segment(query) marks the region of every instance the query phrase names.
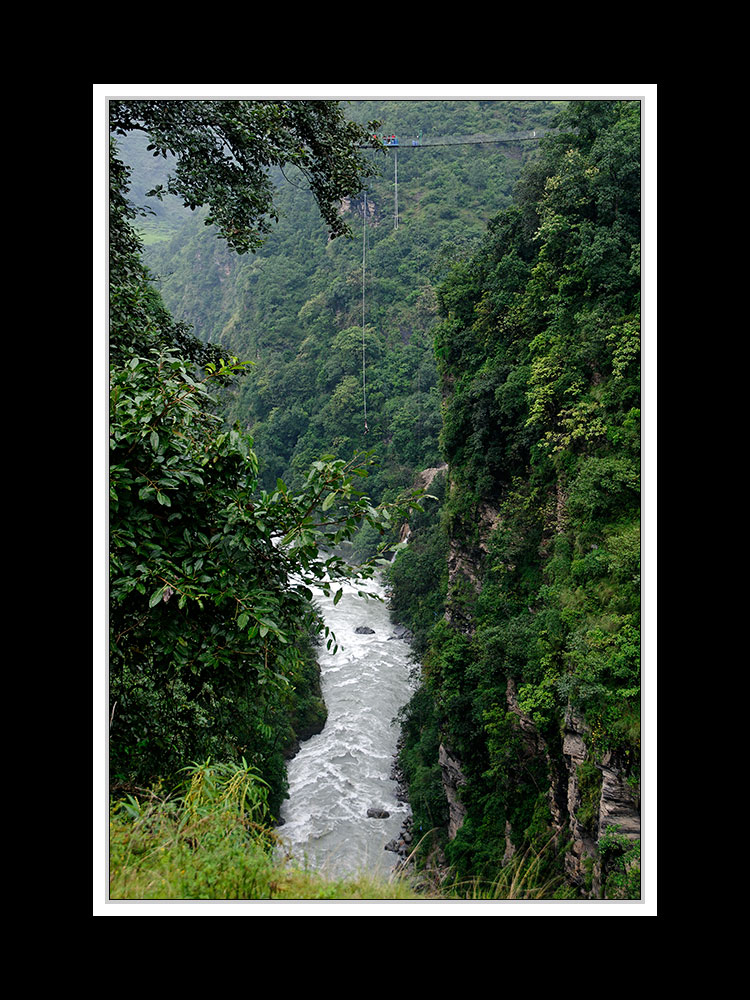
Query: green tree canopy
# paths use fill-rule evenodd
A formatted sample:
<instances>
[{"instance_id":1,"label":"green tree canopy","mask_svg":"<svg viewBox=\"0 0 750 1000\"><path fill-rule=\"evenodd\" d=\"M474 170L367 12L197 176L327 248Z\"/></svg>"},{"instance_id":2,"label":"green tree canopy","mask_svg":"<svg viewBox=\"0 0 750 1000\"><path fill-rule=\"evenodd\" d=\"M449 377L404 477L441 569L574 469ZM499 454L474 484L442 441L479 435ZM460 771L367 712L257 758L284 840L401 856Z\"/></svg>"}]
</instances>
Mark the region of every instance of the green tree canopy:
<instances>
[{"instance_id":1,"label":"green tree canopy","mask_svg":"<svg viewBox=\"0 0 750 1000\"><path fill-rule=\"evenodd\" d=\"M356 487L372 456L361 456L350 463L328 455L314 462L303 488L292 492L280 480L270 493L257 489L258 463L249 438L220 418L213 388L241 375L246 365L200 343L170 316L150 281L132 223L138 212L127 199L128 173L112 145L110 182L110 777L128 784L169 777L195 759L251 760L272 788L271 804L277 810L284 787L282 752L305 679L305 655L312 632L324 630L329 643L335 642L312 605L313 585L330 593L340 579L367 580L374 564L354 570L333 552L364 521L383 530L389 517ZM359 183L355 137L330 102L178 102L118 102L113 106L112 131L146 128L157 150L174 152L178 159L173 187L191 204L207 203L226 240L239 251L253 248L273 211L264 166L291 161L306 171L325 211ZM337 219L330 214L331 228L342 231Z\"/></svg>"},{"instance_id":2,"label":"green tree canopy","mask_svg":"<svg viewBox=\"0 0 750 1000\"><path fill-rule=\"evenodd\" d=\"M372 167L357 147L367 141L370 130L346 120L337 101L284 101L118 100L110 104L110 127L114 135L123 135L136 130L147 133L154 156L175 156L175 165L165 187L160 185L148 194L162 195L165 191L181 198L187 208L210 206L206 224L215 225L237 254L258 249L277 217L270 168L296 168L309 185L332 236L348 234L348 228L339 211L340 199L358 194Z\"/></svg>"}]
</instances>

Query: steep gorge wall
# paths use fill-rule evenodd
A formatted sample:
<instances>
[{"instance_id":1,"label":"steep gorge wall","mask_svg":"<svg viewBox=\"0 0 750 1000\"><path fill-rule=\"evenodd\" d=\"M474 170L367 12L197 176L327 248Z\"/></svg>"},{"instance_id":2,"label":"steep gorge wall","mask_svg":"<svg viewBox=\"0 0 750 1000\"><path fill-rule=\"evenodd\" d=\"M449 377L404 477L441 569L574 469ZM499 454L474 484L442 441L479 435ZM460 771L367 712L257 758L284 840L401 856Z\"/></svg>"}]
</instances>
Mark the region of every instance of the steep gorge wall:
<instances>
[{"instance_id":1,"label":"steep gorge wall","mask_svg":"<svg viewBox=\"0 0 750 1000\"><path fill-rule=\"evenodd\" d=\"M627 780L628 770L613 752L607 752L596 762L590 747L590 732L581 718L568 705L553 741L542 735L531 717L520 708L516 682L510 674L507 678L506 709L515 717L520 734L519 756L530 761L542 761L547 778L546 794L555 848L563 853L564 870L568 881L590 897L597 898L602 894L603 880L599 842L607 830L614 827L622 837L632 842L641 838L640 797ZM465 597L468 588L478 597L483 585L484 563L490 537L500 522L500 513L487 503L478 509L479 540L467 545L458 536L451 537L449 545L449 582L445 617L453 629L471 637L474 628ZM468 780L459 755L447 736L438 751L444 792L449 808L448 839L454 840L469 814L461 795ZM506 820L504 864L515 854L513 826ZM556 510L558 525L564 524L561 499Z\"/></svg>"},{"instance_id":2,"label":"steep gorge wall","mask_svg":"<svg viewBox=\"0 0 750 1000\"><path fill-rule=\"evenodd\" d=\"M587 895L638 899L640 835L641 583L640 176L640 104L634 100L572 103L560 116L561 131L524 174L512 207L494 217L478 250L453 268L437 291L441 317L434 338L443 400L442 455L449 465L450 488L442 511L448 554L445 616L431 631L426 670L442 738L441 771L451 814L448 860L464 870L490 871L503 854L553 844L568 876Z\"/></svg>"}]
</instances>

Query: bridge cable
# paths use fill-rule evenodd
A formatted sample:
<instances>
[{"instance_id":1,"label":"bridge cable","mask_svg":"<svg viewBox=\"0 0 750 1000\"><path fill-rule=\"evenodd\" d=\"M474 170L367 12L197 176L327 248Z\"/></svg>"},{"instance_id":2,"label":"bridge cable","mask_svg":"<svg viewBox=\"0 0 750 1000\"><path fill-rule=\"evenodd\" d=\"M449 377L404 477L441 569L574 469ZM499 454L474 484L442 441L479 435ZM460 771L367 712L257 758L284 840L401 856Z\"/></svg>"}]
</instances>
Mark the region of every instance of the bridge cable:
<instances>
[{"instance_id":1,"label":"bridge cable","mask_svg":"<svg viewBox=\"0 0 750 1000\"><path fill-rule=\"evenodd\" d=\"M362 265L362 374L364 417L364 433L368 434L367 415L366 365L365 334L365 282L366 260L367 218L368 207L367 206L367 194L365 191L364 202L363 248Z\"/></svg>"},{"instance_id":2,"label":"bridge cable","mask_svg":"<svg viewBox=\"0 0 750 1000\"><path fill-rule=\"evenodd\" d=\"M452 137L438 137L424 141L420 138L416 146L475 144L481 144L499 142L514 142L541 138L548 130L533 130L530 135L521 133L517 134L492 136L482 135ZM365 289L368 203L366 190L364 196L362 273L362 377L363 393L364 433L368 434L367 413L366 354L365 335L365 306L366 302ZM397 170L398 142L385 144L394 146L394 175L395 200L394 228L398 229L398 174ZM379 146L363 145L359 148L383 148Z\"/></svg>"}]
</instances>

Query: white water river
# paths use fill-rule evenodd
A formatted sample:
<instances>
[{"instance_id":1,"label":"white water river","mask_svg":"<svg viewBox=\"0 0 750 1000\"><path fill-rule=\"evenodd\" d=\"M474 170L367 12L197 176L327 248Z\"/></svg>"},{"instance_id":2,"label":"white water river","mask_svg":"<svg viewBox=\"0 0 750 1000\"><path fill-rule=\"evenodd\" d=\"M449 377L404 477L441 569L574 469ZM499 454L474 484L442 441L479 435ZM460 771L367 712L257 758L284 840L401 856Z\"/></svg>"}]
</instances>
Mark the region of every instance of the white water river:
<instances>
[{"instance_id":1,"label":"white water river","mask_svg":"<svg viewBox=\"0 0 750 1000\"><path fill-rule=\"evenodd\" d=\"M360 588L344 584L343 595L336 606L322 594L315 598L340 646L336 654L322 646L318 651L323 695L329 714L323 731L303 743L298 754L288 764L289 796L282 809L283 824L277 831L296 859L335 877L364 870L389 873L398 859L396 854L383 848L398 835L409 806L396 800L397 784L391 777L399 729L391 722L411 695L409 645L401 639L391 638L395 632L385 603L357 596L357 588L384 595L381 582L372 581ZM387 810L389 818L367 818L369 808ZM374 634L356 634L356 628L364 626L374 630Z\"/></svg>"}]
</instances>

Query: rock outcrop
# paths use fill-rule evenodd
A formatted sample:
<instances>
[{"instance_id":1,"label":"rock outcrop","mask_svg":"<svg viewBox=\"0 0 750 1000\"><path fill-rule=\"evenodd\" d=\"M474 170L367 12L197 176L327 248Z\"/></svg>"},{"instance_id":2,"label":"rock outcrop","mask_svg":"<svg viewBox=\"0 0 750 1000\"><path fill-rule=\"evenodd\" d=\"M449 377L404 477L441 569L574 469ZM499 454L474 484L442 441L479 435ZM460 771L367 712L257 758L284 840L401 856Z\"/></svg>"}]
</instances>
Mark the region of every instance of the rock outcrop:
<instances>
[{"instance_id":1,"label":"rock outcrop","mask_svg":"<svg viewBox=\"0 0 750 1000\"><path fill-rule=\"evenodd\" d=\"M567 788L566 811L571 839L571 845L565 857L565 871L573 883L588 888L591 895L598 896L601 889L601 871L597 840L611 828L615 828L618 834L632 840L640 838L640 806L637 794L625 780L625 772L611 753L605 754L601 761L587 767L595 768L599 776L598 787L593 816L586 822L582 821L585 804L581 776L588 763L586 738L588 734L585 726L575 714L569 711L566 716L562 750L567 768Z\"/></svg>"},{"instance_id":2,"label":"rock outcrop","mask_svg":"<svg viewBox=\"0 0 750 1000\"><path fill-rule=\"evenodd\" d=\"M447 472L448 467L446 463L442 465L421 470L415 480L413 489L427 491L435 478L440 474ZM408 522L402 524L399 533L399 543L408 542L411 535L411 528Z\"/></svg>"},{"instance_id":3,"label":"rock outcrop","mask_svg":"<svg viewBox=\"0 0 750 1000\"><path fill-rule=\"evenodd\" d=\"M640 807L638 793L626 780L627 770L611 752L600 757L591 753L590 734L580 717L568 710L561 736L548 737L553 741L549 746L531 718L521 710L513 677L507 678L506 701L508 710L516 716L522 737L521 755L527 760L543 758L548 776L547 798L555 842L560 849L565 848L564 865L569 881L580 888L583 894L595 898L601 894L603 877L598 843L603 834L614 828L618 835L633 840L640 838ZM477 512L477 522L471 545L455 537L450 538L448 562L449 580L446 619L453 628L471 636L474 627L470 614L465 613L459 595L468 588L476 595L482 590L483 566L490 536L500 522L499 512L485 504ZM460 759L442 742L439 748L439 761L449 814L448 837L454 839L468 812L461 800L461 789L465 782ZM513 828L506 822L504 863L514 855ZM554 510L555 523L562 524L565 516L565 495L560 491Z\"/></svg>"},{"instance_id":4,"label":"rock outcrop","mask_svg":"<svg viewBox=\"0 0 750 1000\"><path fill-rule=\"evenodd\" d=\"M453 840L463 823L466 816L466 810L460 798L460 787L465 784L465 777L462 771L460 761L441 743L439 747L438 761L441 769L442 781L449 809L448 837Z\"/></svg>"}]
</instances>

